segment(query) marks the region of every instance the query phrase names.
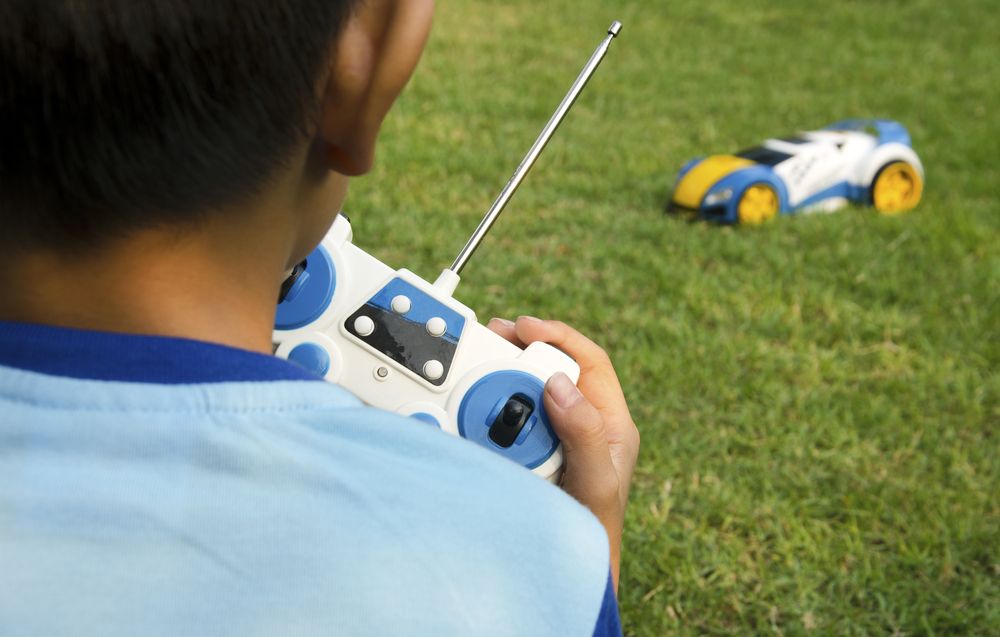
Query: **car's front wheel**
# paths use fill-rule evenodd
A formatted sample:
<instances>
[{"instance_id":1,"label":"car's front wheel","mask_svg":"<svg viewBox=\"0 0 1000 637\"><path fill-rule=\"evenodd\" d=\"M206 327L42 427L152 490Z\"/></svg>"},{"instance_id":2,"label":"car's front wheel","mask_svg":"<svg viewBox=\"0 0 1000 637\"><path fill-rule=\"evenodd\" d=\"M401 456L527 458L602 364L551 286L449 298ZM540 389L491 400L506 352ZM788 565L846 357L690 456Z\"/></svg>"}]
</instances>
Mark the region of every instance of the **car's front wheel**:
<instances>
[{"instance_id":1,"label":"car's front wheel","mask_svg":"<svg viewBox=\"0 0 1000 637\"><path fill-rule=\"evenodd\" d=\"M753 225L762 223L776 216L780 208L778 194L772 186L764 183L758 183L750 186L743 191L737 204L737 215L739 223Z\"/></svg>"},{"instance_id":2,"label":"car's front wheel","mask_svg":"<svg viewBox=\"0 0 1000 637\"><path fill-rule=\"evenodd\" d=\"M882 213L891 214L910 210L918 204L922 196L923 180L918 170L912 165L903 161L894 161L883 166L876 175L872 183L871 190L872 203L876 210Z\"/></svg>"}]
</instances>

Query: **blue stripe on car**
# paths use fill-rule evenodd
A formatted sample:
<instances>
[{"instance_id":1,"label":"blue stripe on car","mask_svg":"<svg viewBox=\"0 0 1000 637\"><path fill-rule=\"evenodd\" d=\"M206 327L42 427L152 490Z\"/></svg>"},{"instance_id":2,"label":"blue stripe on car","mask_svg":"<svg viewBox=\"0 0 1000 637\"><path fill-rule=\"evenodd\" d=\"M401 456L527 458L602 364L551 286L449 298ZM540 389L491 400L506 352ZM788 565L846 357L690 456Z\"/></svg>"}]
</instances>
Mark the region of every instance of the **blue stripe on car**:
<instances>
[{"instance_id":1,"label":"blue stripe on car","mask_svg":"<svg viewBox=\"0 0 1000 637\"><path fill-rule=\"evenodd\" d=\"M774 188L779 197L779 211L782 215L788 211L788 192L783 182L768 165L754 165L736 170L721 179L706 193L705 197L714 192L727 188L731 188L734 194L726 205L726 214L724 218L716 220L726 223L734 223L738 222L736 206L744 191L753 184L764 183ZM699 208L703 211L705 198L703 198Z\"/></svg>"}]
</instances>

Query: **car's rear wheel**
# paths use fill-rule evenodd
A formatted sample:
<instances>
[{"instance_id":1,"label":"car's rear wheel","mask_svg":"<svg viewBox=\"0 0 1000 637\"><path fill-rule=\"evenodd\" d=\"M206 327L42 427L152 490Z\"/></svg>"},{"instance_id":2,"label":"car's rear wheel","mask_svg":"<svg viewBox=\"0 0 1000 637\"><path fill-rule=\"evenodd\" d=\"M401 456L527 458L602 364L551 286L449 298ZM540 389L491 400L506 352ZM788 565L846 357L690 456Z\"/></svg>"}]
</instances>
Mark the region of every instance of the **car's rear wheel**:
<instances>
[{"instance_id":1,"label":"car's rear wheel","mask_svg":"<svg viewBox=\"0 0 1000 637\"><path fill-rule=\"evenodd\" d=\"M911 164L901 161L895 161L887 164L881 168L873 181L871 190L872 196L872 203L877 211L887 214L892 214L910 210L918 204L921 198L923 186L923 180L918 170Z\"/></svg>"},{"instance_id":2,"label":"car's rear wheel","mask_svg":"<svg viewBox=\"0 0 1000 637\"><path fill-rule=\"evenodd\" d=\"M759 183L750 186L743 192L737 204L737 216L740 223L754 225L762 223L776 216L780 207L778 195L774 188L767 184Z\"/></svg>"}]
</instances>

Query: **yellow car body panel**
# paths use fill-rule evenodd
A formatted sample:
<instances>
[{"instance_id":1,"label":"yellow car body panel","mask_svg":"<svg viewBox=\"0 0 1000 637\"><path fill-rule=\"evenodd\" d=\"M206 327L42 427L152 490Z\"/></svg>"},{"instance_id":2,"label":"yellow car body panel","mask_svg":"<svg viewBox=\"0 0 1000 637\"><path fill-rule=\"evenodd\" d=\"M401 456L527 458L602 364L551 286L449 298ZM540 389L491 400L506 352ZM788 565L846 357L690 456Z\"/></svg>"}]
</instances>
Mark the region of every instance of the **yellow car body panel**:
<instances>
[{"instance_id":1,"label":"yellow car body panel","mask_svg":"<svg viewBox=\"0 0 1000 637\"><path fill-rule=\"evenodd\" d=\"M716 155L707 158L699 163L681 178L675 189L673 197L674 203L682 207L695 210L699 208L702 200L709 189L721 179L734 171L754 165L754 161L732 155Z\"/></svg>"}]
</instances>

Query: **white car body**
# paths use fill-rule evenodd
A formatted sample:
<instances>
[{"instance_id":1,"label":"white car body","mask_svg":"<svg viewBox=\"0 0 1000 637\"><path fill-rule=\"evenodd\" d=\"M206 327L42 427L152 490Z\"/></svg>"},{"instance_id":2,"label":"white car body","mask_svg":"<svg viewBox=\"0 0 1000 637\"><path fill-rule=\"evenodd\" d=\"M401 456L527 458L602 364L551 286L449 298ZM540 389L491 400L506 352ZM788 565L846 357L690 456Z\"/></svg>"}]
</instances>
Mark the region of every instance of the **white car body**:
<instances>
[{"instance_id":1,"label":"white car body","mask_svg":"<svg viewBox=\"0 0 1000 637\"><path fill-rule=\"evenodd\" d=\"M866 132L837 130L819 130L800 133L801 142L793 142L786 139L768 139L763 143L763 147L788 154L790 158L774 166L773 170L783 181L787 189L789 208L804 207L799 211L834 210L848 203L848 196L834 196L821 198L810 204L808 200L846 183L855 188L868 189L880 168L894 161L904 161L913 165L923 174L923 167L916 153L907 145L897 142L880 143L879 138Z\"/></svg>"}]
</instances>

